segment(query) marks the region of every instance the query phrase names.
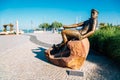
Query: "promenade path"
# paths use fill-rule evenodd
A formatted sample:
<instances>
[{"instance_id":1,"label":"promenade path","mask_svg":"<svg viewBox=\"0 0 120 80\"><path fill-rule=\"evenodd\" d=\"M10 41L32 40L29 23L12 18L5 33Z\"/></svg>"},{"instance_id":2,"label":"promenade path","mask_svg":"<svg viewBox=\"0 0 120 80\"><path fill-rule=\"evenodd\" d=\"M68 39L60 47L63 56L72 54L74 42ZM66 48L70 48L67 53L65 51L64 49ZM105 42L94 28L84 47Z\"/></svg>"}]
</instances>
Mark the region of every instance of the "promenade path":
<instances>
[{"instance_id":1,"label":"promenade path","mask_svg":"<svg viewBox=\"0 0 120 80\"><path fill-rule=\"evenodd\" d=\"M87 59L79 71L78 69L77 71L82 72L83 72L83 76L69 75L68 76L67 71L75 71L67 68L63 68L58 66L56 66L48 62L44 54L44 51L54 44L60 43L62 40L61 35L56 33L47 32L43 32L38 34L33 34L15 35L10 35L0 36L0 80L120 80L120 68L115 64L107 58L101 55L97 54L93 51L92 50L90 51L88 57L87 55Z\"/></svg>"}]
</instances>

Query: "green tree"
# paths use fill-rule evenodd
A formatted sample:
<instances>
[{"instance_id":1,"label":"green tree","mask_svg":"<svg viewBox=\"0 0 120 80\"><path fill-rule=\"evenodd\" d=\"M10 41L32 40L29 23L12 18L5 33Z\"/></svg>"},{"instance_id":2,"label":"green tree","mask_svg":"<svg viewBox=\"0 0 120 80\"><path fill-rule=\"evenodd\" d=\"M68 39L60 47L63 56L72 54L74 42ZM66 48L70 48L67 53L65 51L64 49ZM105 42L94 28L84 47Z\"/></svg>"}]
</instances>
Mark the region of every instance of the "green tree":
<instances>
[{"instance_id":1,"label":"green tree","mask_svg":"<svg viewBox=\"0 0 120 80\"><path fill-rule=\"evenodd\" d=\"M52 29L53 28L58 28L62 27L62 23L55 21L51 24Z\"/></svg>"},{"instance_id":2,"label":"green tree","mask_svg":"<svg viewBox=\"0 0 120 80\"><path fill-rule=\"evenodd\" d=\"M56 30L61 27L62 27L62 23L55 21L51 24L51 28L53 28L53 34L55 31Z\"/></svg>"},{"instance_id":3,"label":"green tree","mask_svg":"<svg viewBox=\"0 0 120 80\"><path fill-rule=\"evenodd\" d=\"M46 30L46 29L50 27L50 24L46 23L43 23L39 25L39 28L42 28L45 32Z\"/></svg>"}]
</instances>

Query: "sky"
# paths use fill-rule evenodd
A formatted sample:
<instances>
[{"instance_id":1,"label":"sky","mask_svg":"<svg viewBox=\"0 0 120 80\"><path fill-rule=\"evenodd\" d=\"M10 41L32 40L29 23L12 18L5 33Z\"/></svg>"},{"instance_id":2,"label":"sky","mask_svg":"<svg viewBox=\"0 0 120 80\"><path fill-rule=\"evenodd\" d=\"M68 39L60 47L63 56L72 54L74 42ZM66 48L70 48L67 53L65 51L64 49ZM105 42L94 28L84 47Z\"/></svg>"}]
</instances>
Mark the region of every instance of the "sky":
<instances>
[{"instance_id":1,"label":"sky","mask_svg":"<svg viewBox=\"0 0 120 80\"><path fill-rule=\"evenodd\" d=\"M111 24L116 25L120 24L120 5L119 7L120 0L0 0L0 29L3 29L3 25L11 23L15 25L17 19L19 23L19 28L22 29L32 29L37 28L39 24L46 22L50 24L55 21L57 21L63 23L63 25L67 25L76 23L77 22L81 22L86 20L90 18L90 12L93 8L99 11L98 20L99 23L103 22L106 23L113 23Z\"/></svg>"}]
</instances>

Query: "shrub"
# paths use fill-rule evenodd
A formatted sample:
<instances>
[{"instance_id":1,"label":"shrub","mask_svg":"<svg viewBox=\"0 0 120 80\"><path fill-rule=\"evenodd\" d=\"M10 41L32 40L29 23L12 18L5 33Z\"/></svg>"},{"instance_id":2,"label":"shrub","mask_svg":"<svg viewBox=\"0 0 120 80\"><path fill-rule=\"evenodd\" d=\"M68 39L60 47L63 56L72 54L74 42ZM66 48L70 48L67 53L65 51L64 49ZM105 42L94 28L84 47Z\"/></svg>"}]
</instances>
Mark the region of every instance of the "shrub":
<instances>
[{"instance_id":1,"label":"shrub","mask_svg":"<svg viewBox=\"0 0 120 80\"><path fill-rule=\"evenodd\" d=\"M120 62L120 33L118 33L110 38L109 41L107 41L107 44L106 44L107 46L104 51L107 53L108 56L117 61ZM109 43L108 43L109 42Z\"/></svg>"},{"instance_id":2,"label":"shrub","mask_svg":"<svg viewBox=\"0 0 120 80\"><path fill-rule=\"evenodd\" d=\"M120 28L118 27L109 27L105 26L107 27L103 27L95 32L95 34L89 38L91 44L91 48L99 52L109 56L110 57L115 60L119 61L120 63Z\"/></svg>"},{"instance_id":3,"label":"shrub","mask_svg":"<svg viewBox=\"0 0 120 80\"><path fill-rule=\"evenodd\" d=\"M111 38L114 34L116 30L114 27L110 28L108 28L104 27L104 28L97 30L94 35L89 38L91 43L91 46L92 48L101 52L103 52L104 48L106 44L104 43L106 43L109 38L110 40L110 36Z\"/></svg>"}]
</instances>

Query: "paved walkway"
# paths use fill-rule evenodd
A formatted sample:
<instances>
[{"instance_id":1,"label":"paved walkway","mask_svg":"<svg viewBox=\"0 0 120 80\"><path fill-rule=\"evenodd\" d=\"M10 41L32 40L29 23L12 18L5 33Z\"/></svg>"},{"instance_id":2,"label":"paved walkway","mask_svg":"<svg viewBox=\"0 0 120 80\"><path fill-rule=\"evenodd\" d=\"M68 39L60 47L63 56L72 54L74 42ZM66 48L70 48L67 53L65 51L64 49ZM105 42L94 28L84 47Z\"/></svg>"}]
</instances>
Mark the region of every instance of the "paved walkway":
<instances>
[{"instance_id":1,"label":"paved walkway","mask_svg":"<svg viewBox=\"0 0 120 80\"><path fill-rule=\"evenodd\" d=\"M90 52L83 66L82 66L80 70L78 70L76 71L83 72L83 76L79 76L69 75L68 76L67 71L71 71L71 69L59 67L52 64L47 61L45 56L44 54L44 50L47 49L55 43L56 44L61 42L61 35L56 33L55 34L48 32L44 32L42 33L37 34L33 34L17 35L19 36L14 35L4 36L0 36L0 80L119 80L120 78L120 70L117 65L105 57L101 55L95 54L95 52L91 51Z\"/></svg>"}]
</instances>

